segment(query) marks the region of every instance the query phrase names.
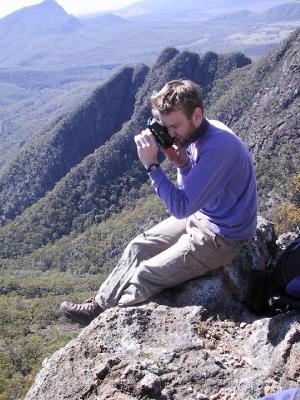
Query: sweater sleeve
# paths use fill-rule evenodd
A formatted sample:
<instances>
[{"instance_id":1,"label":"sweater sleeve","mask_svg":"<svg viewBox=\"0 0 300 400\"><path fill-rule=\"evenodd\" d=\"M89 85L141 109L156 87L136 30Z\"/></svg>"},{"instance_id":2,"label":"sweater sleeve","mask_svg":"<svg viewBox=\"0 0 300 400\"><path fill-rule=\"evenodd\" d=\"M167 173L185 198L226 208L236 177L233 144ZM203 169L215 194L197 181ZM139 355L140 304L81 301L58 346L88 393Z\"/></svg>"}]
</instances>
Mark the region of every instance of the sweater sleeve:
<instances>
[{"instance_id":1,"label":"sweater sleeve","mask_svg":"<svg viewBox=\"0 0 300 400\"><path fill-rule=\"evenodd\" d=\"M150 174L151 182L154 187L156 192L165 204L170 213L178 219L187 217L205 206L209 202L216 198L228 180L231 169L232 161L229 157L221 157L218 149L205 151L201 156L198 162L189 172L181 182L181 187L177 189L160 168L158 168Z\"/></svg>"},{"instance_id":2,"label":"sweater sleeve","mask_svg":"<svg viewBox=\"0 0 300 400\"><path fill-rule=\"evenodd\" d=\"M178 188L182 188L184 185L185 179L192 167L192 162L190 158L189 157L189 161L187 165L186 166L177 168L177 182Z\"/></svg>"}]
</instances>

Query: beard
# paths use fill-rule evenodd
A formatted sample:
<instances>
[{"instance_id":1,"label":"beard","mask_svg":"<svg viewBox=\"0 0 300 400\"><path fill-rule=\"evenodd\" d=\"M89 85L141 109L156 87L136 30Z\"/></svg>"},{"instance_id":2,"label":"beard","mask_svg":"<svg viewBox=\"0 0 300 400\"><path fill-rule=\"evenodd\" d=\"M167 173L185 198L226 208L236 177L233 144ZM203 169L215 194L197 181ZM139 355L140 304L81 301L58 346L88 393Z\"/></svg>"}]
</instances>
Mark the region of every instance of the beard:
<instances>
[{"instance_id":1,"label":"beard","mask_svg":"<svg viewBox=\"0 0 300 400\"><path fill-rule=\"evenodd\" d=\"M194 126L192 122L191 121L188 132L185 138L183 140L183 138L179 140L179 144L183 147L187 147L192 143L197 140L200 136L200 134L199 129Z\"/></svg>"}]
</instances>

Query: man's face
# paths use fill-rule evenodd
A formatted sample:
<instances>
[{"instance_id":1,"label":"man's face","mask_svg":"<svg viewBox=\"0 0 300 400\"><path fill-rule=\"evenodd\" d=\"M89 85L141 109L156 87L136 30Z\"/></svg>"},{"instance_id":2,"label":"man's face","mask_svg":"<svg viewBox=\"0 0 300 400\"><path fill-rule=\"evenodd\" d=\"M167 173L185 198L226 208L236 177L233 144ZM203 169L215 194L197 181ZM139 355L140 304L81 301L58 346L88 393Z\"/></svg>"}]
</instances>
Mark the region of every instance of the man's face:
<instances>
[{"instance_id":1,"label":"man's face","mask_svg":"<svg viewBox=\"0 0 300 400\"><path fill-rule=\"evenodd\" d=\"M174 139L176 144L183 146L187 146L191 142L193 141L193 137L196 130L200 125L202 121L202 112L200 108L196 108L191 118L187 117L183 110L179 109L168 114L164 114L158 113L158 116L161 122L168 130L169 135Z\"/></svg>"}]
</instances>

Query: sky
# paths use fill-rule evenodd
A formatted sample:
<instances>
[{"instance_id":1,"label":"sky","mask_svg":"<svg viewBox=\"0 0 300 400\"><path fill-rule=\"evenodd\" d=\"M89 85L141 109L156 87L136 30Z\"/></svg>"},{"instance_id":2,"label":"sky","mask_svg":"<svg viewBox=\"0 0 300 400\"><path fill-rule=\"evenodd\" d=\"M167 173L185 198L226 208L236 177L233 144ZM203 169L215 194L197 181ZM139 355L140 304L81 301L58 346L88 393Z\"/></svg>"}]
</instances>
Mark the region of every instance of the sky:
<instances>
[{"instance_id":1,"label":"sky","mask_svg":"<svg viewBox=\"0 0 300 400\"><path fill-rule=\"evenodd\" d=\"M106 11L123 8L131 4L141 0L57 0L55 1L64 8L67 13L74 15L81 15L93 13L101 11ZM1 18L21 8L29 6L40 3L42 0L0 0L0 18Z\"/></svg>"}]
</instances>

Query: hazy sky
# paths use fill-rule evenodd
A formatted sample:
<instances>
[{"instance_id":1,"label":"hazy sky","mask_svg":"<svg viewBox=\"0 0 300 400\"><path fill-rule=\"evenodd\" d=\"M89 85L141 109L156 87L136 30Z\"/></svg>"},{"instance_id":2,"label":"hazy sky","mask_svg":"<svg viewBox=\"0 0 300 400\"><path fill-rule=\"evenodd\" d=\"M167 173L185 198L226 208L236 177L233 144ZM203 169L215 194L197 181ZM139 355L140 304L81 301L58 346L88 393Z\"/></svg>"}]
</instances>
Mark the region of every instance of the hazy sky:
<instances>
[{"instance_id":1,"label":"hazy sky","mask_svg":"<svg viewBox=\"0 0 300 400\"><path fill-rule=\"evenodd\" d=\"M92 13L100 11L106 11L115 9L119 9L125 7L130 4L141 0L56 0L56 2L62 6L65 10L67 12L74 15L80 15ZM41 2L41 0L0 0L0 18L1 18L21 8L33 5Z\"/></svg>"}]
</instances>

